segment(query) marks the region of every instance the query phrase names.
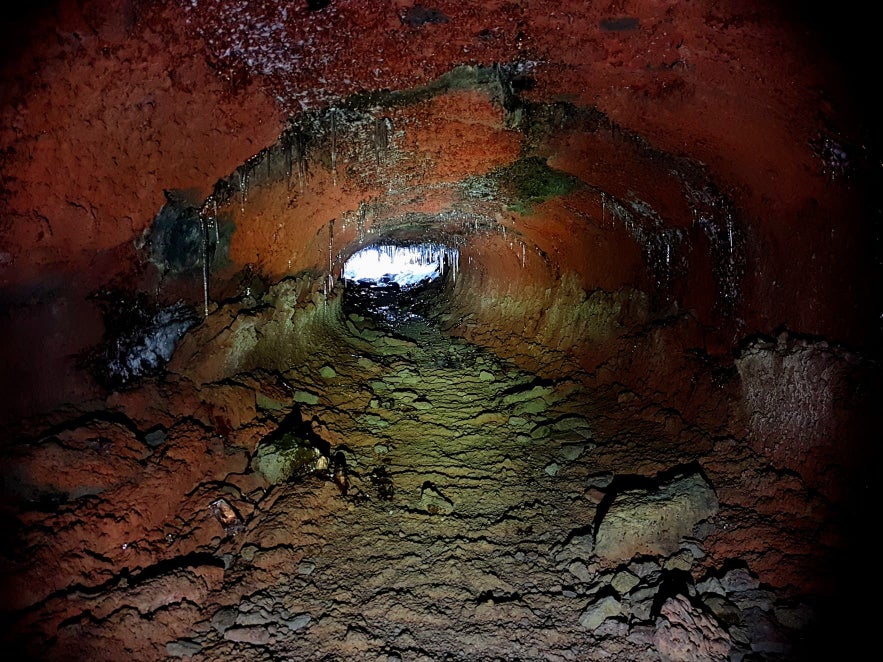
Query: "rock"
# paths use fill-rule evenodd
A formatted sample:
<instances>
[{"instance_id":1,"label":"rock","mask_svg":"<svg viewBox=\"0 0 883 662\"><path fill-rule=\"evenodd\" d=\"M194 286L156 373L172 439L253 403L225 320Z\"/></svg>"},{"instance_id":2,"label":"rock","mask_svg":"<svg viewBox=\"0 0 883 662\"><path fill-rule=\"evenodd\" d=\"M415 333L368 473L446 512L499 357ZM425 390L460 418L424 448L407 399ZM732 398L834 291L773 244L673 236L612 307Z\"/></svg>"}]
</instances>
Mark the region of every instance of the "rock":
<instances>
[{"instance_id":1,"label":"rock","mask_svg":"<svg viewBox=\"0 0 883 662\"><path fill-rule=\"evenodd\" d=\"M646 583L655 583L659 580L661 573L661 566L654 560L644 560L635 562L629 564L629 570L635 574Z\"/></svg>"},{"instance_id":2,"label":"rock","mask_svg":"<svg viewBox=\"0 0 883 662\"><path fill-rule=\"evenodd\" d=\"M291 619L283 621L284 623L290 630L295 631L305 628L311 622L311 616L307 613L300 614Z\"/></svg>"},{"instance_id":3,"label":"rock","mask_svg":"<svg viewBox=\"0 0 883 662\"><path fill-rule=\"evenodd\" d=\"M508 394L502 398L502 404L507 406L519 403L524 403L529 401L533 401L551 396L553 392L552 387L540 386L538 385L531 388L524 388Z\"/></svg>"},{"instance_id":4,"label":"rock","mask_svg":"<svg viewBox=\"0 0 883 662\"><path fill-rule=\"evenodd\" d=\"M564 416L553 423L552 426L556 431L563 432L570 432L572 431L581 432L587 439L590 435L590 423L585 419L578 416Z\"/></svg>"},{"instance_id":5,"label":"rock","mask_svg":"<svg viewBox=\"0 0 883 662\"><path fill-rule=\"evenodd\" d=\"M284 402L267 396L259 392L255 392L255 403L257 408L268 411L280 411L289 407L289 403Z\"/></svg>"},{"instance_id":6,"label":"rock","mask_svg":"<svg viewBox=\"0 0 883 662\"><path fill-rule=\"evenodd\" d=\"M269 613L264 610L260 610L248 613L241 613L237 616L236 625L245 627L250 626L263 626L275 620Z\"/></svg>"},{"instance_id":7,"label":"rock","mask_svg":"<svg viewBox=\"0 0 883 662\"><path fill-rule=\"evenodd\" d=\"M597 555L612 560L627 560L638 554L646 554L668 556L679 549L681 539L692 532L696 524L715 514L718 508L718 502L713 490L698 472L687 476L683 476L662 484L655 490L628 490L617 494L598 527L595 549Z\"/></svg>"},{"instance_id":8,"label":"rock","mask_svg":"<svg viewBox=\"0 0 883 662\"><path fill-rule=\"evenodd\" d=\"M202 649L202 645L191 640L185 639L180 639L166 644L166 653L171 657L189 657L199 653Z\"/></svg>"},{"instance_id":9,"label":"rock","mask_svg":"<svg viewBox=\"0 0 883 662\"><path fill-rule=\"evenodd\" d=\"M328 365L320 367L319 373L322 378L326 379L330 379L336 377L337 373L334 368Z\"/></svg>"},{"instance_id":10,"label":"rock","mask_svg":"<svg viewBox=\"0 0 883 662\"><path fill-rule=\"evenodd\" d=\"M585 444L569 444L562 446L560 453L562 460L567 461L573 461L577 459L582 455L586 448Z\"/></svg>"},{"instance_id":11,"label":"rock","mask_svg":"<svg viewBox=\"0 0 883 662\"><path fill-rule=\"evenodd\" d=\"M514 413L519 415L528 414L536 414L544 412L548 407L547 402L539 398L517 404L513 409Z\"/></svg>"},{"instance_id":12,"label":"rock","mask_svg":"<svg viewBox=\"0 0 883 662\"><path fill-rule=\"evenodd\" d=\"M297 570L297 574L305 576L311 575L314 571L316 567L315 563L308 561L303 561L298 565Z\"/></svg>"},{"instance_id":13,"label":"rock","mask_svg":"<svg viewBox=\"0 0 883 662\"><path fill-rule=\"evenodd\" d=\"M226 630L224 637L229 640L240 643L248 643L258 645L267 645L270 641L270 633L266 628L257 626L248 626L246 627L236 627Z\"/></svg>"},{"instance_id":14,"label":"rock","mask_svg":"<svg viewBox=\"0 0 883 662\"><path fill-rule=\"evenodd\" d=\"M251 463L252 469L262 474L267 481L272 485L287 481L294 477L307 474L314 470L321 453L308 442L292 434L288 433L277 440L259 445Z\"/></svg>"},{"instance_id":15,"label":"rock","mask_svg":"<svg viewBox=\"0 0 883 662\"><path fill-rule=\"evenodd\" d=\"M692 553L686 549L682 549L664 561L663 566L665 570L677 570L688 571L691 569L694 558Z\"/></svg>"},{"instance_id":16,"label":"rock","mask_svg":"<svg viewBox=\"0 0 883 662\"><path fill-rule=\"evenodd\" d=\"M652 607L658 591L658 585L651 587L642 587L635 590L627 596L628 606L634 620L639 621L649 621L651 617Z\"/></svg>"},{"instance_id":17,"label":"rock","mask_svg":"<svg viewBox=\"0 0 883 662\"><path fill-rule=\"evenodd\" d=\"M569 561L589 558L592 554L593 544L592 537L589 533L582 535L573 535L555 556L557 561Z\"/></svg>"},{"instance_id":18,"label":"rock","mask_svg":"<svg viewBox=\"0 0 883 662\"><path fill-rule=\"evenodd\" d=\"M639 626L633 626L628 635L627 640L631 643L645 648L649 648L653 646L653 640L655 629L651 626Z\"/></svg>"},{"instance_id":19,"label":"rock","mask_svg":"<svg viewBox=\"0 0 883 662\"><path fill-rule=\"evenodd\" d=\"M773 654L784 655L790 653L791 647L788 638L770 615L759 609L752 608L743 611L742 626L747 628L752 651L764 654Z\"/></svg>"},{"instance_id":20,"label":"rock","mask_svg":"<svg viewBox=\"0 0 883 662\"><path fill-rule=\"evenodd\" d=\"M666 662L712 662L728 660L732 642L729 636L713 619L693 607L685 596L677 595L665 601L661 608L654 635L654 645L661 659Z\"/></svg>"},{"instance_id":21,"label":"rock","mask_svg":"<svg viewBox=\"0 0 883 662\"><path fill-rule=\"evenodd\" d=\"M591 582L593 578L593 574L589 570L587 566L582 561L574 561L568 565L568 571L579 580L582 582L587 583Z\"/></svg>"},{"instance_id":22,"label":"rock","mask_svg":"<svg viewBox=\"0 0 883 662\"><path fill-rule=\"evenodd\" d=\"M292 396L293 401L301 404L314 405L318 404L319 400L318 396L316 394L301 390L294 391L293 398Z\"/></svg>"},{"instance_id":23,"label":"rock","mask_svg":"<svg viewBox=\"0 0 883 662\"><path fill-rule=\"evenodd\" d=\"M453 502L445 497L432 484L427 482L422 488L420 501L418 503L418 508L432 514L441 514L445 515L451 513L454 508Z\"/></svg>"},{"instance_id":24,"label":"rock","mask_svg":"<svg viewBox=\"0 0 883 662\"><path fill-rule=\"evenodd\" d=\"M723 596L726 592L719 580L715 577L708 577L696 585L697 592L702 595L709 594L714 594Z\"/></svg>"},{"instance_id":25,"label":"rock","mask_svg":"<svg viewBox=\"0 0 883 662\"><path fill-rule=\"evenodd\" d=\"M714 594L708 594L702 601L708 608L718 619L722 623L729 625L738 623L741 619L741 613L738 607L723 596Z\"/></svg>"},{"instance_id":26,"label":"rock","mask_svg":"<svg viewBox=\"0 0 883 662\"><path fill-rule=\"evenodd\" d=\"M811 623L814 617L814 613L812 608L805 604L800 603L792 606L777 606L774 610L774 614L779 623L787 628L797 630L803 630Z\"/></svg>"},{"instance_id":27,"label":"rock","mask_svg":"<svg viewBox=\"0 0 883 662\"><path fill-rule=\"evenodd\" d=\"M611 483L615 475L611 472L602 472L588 476L586 483L587 487L602 490L606 489Z\"/></svg>"},{"instance_id":28,"label":"rock","mask_svg":"<svg viewBox=\"0 0 883 662\"><path fill-rule=\"evenodd\" d=\"M220 633L224 632L232 626L235 622L239 613L237 609L233 608L223 608L219 610L212 616L211 621L212 626Z\"/></svg>"},{"instance_id":29,"label":"rock","mask_svg":"<svg viewBox=\"0 0 883 662\"><path fill-rule=\"evenodd\" d=\"M727 572L724 576L720 578L720 583L722 587L727 593L742 592L757 589L760 585L758 578L750 573L746 568L736 568Z\"/></svg>"},{"instance_id":30,"label":"rock","mask_svg":"<svg viewBox=\"0 0 883 662\"><path fill-rule=\"evenodd\" d=\"M547 475L551 476L555 476L559 472L560 468L557 463L552 463L547 465L544 470Z\"/></svg>"},{"instance_id":31,"label":"rock","mask_svg":"<svg viewBox=\"0 0 883 662\"><path fill-rule=\"evenodd\" d=\"M376 444L373 449L375 454L380 455L386 455L389 451L389 446L385 444Z\"/></svg>"},{"instance_id":32,"label":"rock","mask_svg":"<svg viewBox=\"0 0 883 662\"><path fill-rule=\"evenodd\" d=\"M594 631L607 619L620 615L622 612L622 606L620 602L612 596L607 596L590 605L589 605L580 617L579 622L582 627Z\"/></svg>"},{"instance_id":33,"label":"rock","mask_svg":"<svg viewBox=\"0 0 883 662\"><path fill-rule=\"evenodd\" d=\"M755 589L747 591L729 593L728 596L739 608L743 610L755 608L765 611L771 611L773 607L774 597L773 593L769 591L761 589Z\"/></svg>"},{"instance_id":34,"label":"rock","mask_svg":"<svg viewBox=\"0 0 883 662\"><path fill-rule=\"evenodd\" d=\"M487 382L494 382L495 378L494 374L485 370L481 370L479 374L479 380Z\"/></svg>"},{"instance_id":35,"label":"rock","mask_svg":"<svg viewBox=\"0 0 883 662\"><path fill-rule=\"evenodd\" d=\"M422 396L414 400L411 404L414 408L418 410L429 410L433 408L433 404L425 397Z\"/></svg>"},{"instance_id":36,"label":"rock","mask_svg":"<svg viewBox=\"0 0 883 662\"><path fill-rule=\"evenodd\" d=\"M637 576L626 570L616 573L611 581L611 585L616 592L621 595L625 595L626 594L639 584L640 580Z\"/></svg>"},{"instance_id":37,"label":"rock","mask_svg":"<svg viewBox=\"0 0 883 662\"><path fill-rule=\"evenodd\" d=\"M144 437L145 443L151 448L156 448L166 441L167 433L164 428L157 428L146 433Z\"/></svg>"}]
</instances>

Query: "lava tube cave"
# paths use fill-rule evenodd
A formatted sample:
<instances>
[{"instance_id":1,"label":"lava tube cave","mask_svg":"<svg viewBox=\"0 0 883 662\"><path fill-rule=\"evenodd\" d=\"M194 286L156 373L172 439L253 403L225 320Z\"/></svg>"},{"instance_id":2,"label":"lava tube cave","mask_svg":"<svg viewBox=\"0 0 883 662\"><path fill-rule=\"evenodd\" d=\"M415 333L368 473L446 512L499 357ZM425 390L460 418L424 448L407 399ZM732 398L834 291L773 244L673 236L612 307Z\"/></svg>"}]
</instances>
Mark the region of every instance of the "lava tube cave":
<instances>
[{"instance_id":1,"label":"lava tube cave","mask_svg":"<svg viewBox=\"0 0 883 662\"><path fill-rule=\"evenodd\" d=\"M412 0L50 0L12 11L3 29L0 215L2 611L2 641L15 660L561 660L721 661L858 659L872 655L876 473L880 427L883 242L877 103L857 63L873 58L871 24L855 6L818 11L805 3L695 0L416 2Z\"/></svg>"}]
</instances>

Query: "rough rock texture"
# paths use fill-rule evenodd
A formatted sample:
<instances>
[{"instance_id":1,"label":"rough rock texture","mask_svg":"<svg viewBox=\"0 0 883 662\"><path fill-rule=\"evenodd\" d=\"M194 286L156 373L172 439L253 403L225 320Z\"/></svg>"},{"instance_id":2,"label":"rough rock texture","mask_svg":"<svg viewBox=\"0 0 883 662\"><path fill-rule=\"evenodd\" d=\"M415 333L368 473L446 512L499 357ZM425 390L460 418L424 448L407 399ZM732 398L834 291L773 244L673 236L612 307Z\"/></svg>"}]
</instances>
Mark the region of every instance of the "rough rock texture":
<instances>
[{"instance_id":1,"label":"rough rock texture","mask_svg":"<svg viewBox=\"0 0 883 662\"><path fill-rule=\"evenodd\" d=\"M595 553L601 557L614 561L627 560L639 554L647 554L667 556L678 549L683 538L691 534L699 523L716 514L718 510L718 500L713 490L699 472L664 482L655 489L645 490L626 490L616 493L606 512L598 525L595 537Z\"/></svg>"},{"instance_id":2,"label":"rough rock texture","mask_svg":"<svg viewBox=\"0 0 883 662\"><path fill-rule=\"evenodd\" d=\"M660 617L657 621L653 641L662 660L666 662L682 662L721 661L730 659L731 642L728 635L713 619L694 608L685 596L675 596L664 603L660 610Z\"/></svg>"},{"instance_id":3,"label":"rough rock texture","mask_svg":"<svg viewBox=\"0 0 883 662\"><path fill-rule=\"evenodd\" d=\"M0 25L0 457L0 641L22 659L638 659L855 657L871 616L844 608L874 596L876 553L865 530L876 514L880 315L878 116L861 49L877 42L865 8L834 7L814 18L808 3L627 1L613 5L579 0L416 4L410 0L305 2L64 0L17 5ZM343 285L346 258L369 244L444 243L459 256L431 286L391 294ZM321 453L292 464L270 445L293 431Z\"/></svg>"}]
</instances>

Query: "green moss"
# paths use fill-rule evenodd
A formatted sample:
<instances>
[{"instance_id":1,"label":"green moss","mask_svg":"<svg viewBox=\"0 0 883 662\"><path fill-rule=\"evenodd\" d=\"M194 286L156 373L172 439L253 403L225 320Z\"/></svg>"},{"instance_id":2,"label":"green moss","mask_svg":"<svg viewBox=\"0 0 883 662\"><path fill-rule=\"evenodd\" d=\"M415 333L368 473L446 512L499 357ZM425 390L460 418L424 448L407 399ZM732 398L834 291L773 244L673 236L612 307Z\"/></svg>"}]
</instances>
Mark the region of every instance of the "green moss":
<instances>
[{"instance_id":1,"label":"green moss","mask_svg":"<svg viewBox=\"0 0 883 662\"><path fill-rule=\"evenodd\" d=\"M509 200L509 209L522 214L530 214L534 206L553 198L567 195L579 188L582 183L579 179L567 173L549 167L544 159L535 156L521 159L496 169L484 176L467 178L462 184L462 189L465 196L470 198L491 199L500 195Z\"/></svg>"},{"instance_id":2,"label":"green moss","mask_svg":"<svg viewBox=\"0 0 883 662\"><path fill-rule=\"evenodd\" d=\"M315 469L317 460L320 454L312 444L292 433L286 433L274 441L260 445L252 461L252 468L261 473L270 484L277 484L309 473Z\"/></svg>"}]
</instances>

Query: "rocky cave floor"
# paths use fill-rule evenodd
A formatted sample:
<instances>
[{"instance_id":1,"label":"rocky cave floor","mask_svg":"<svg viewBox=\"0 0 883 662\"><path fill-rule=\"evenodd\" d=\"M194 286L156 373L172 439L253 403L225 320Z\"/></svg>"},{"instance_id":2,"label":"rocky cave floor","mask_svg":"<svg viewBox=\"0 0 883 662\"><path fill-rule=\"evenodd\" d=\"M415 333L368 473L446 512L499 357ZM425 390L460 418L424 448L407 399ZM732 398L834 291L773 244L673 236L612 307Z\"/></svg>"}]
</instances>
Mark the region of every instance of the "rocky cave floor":
<instances>
[{"instance_id":1,"label":"rocky cave floor","mask_svg":"<svg viewBox=\"0 0 883 662\"><path fill-rule=\"evenodd\" d=\"M790 567L794 577L827 562L824 532L831 505L792 474L776 472L738 440L689 426L677 413L617 386L596 387L576 369L553 380L541 379L484 349L442 332L434 322L404 313L389 319L339 311L309 336L312 352L288 372L252 371L221 382L201 385L172 372L111 397L102 409L83 407L22 424L20 444L5 452L4 555L7 644L35 659L378 659L382 660L803 659L812 643L808 633L822 599L811 588L780 578L778 587L762 581L770 568ZM273 485L254 468L261 441L289 424L322 449L298 475Z\"/></svg>"}]
</instances>

